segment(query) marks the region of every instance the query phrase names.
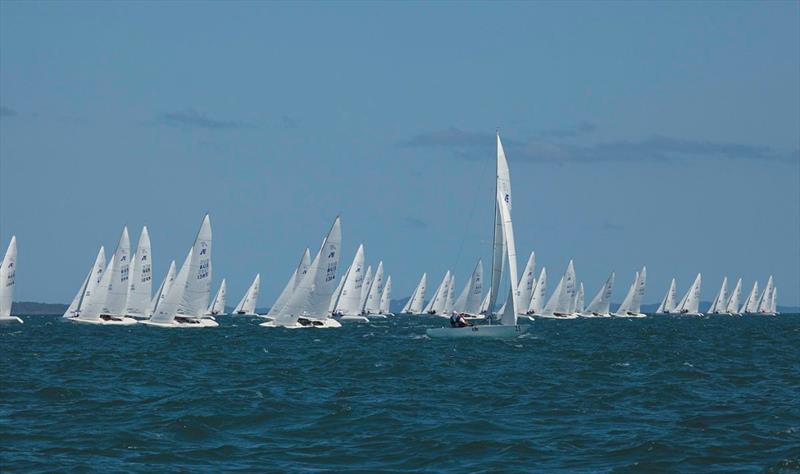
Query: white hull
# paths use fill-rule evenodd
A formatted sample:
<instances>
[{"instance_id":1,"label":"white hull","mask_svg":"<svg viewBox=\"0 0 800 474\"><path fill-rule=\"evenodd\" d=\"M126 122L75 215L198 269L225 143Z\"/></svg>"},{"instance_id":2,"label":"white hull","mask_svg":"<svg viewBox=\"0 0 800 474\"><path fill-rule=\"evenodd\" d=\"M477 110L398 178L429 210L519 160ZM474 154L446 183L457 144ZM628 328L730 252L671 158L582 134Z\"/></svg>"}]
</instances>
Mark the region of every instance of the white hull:
<instances>
[{"instance_id":1,"label":"white hull","mask_svg":"<svg viewBox=\"0 0 800 474\"><path fill-rule=\"evenodd\" d=\"M384 314L369 314L368 313L367 318L372 319L385 319L388 317Z\"/></svg>"},{"instance_id":2,"label":"white hull","mask_svg":"<svg viewBox=\"0 0 800 474\"><path fill-rule=\"evenodd\" d=\"M24 323L22 319L20 317L14 316L0 316L0 323L11 323L13 322Z\"/></svg>"},{"instance_id":3,"label":"white hull","mask_svg":"<svg viewBox=\"0 0 800 474\"><path fill-rule=\"evenodd\" d=\"M645 318L647 314L641 313L623 313L625 314L612 313L613 318L614 317L625 318Z\"/></svg>"},{"instance_id":4,"label":"white hull","mask_svg":"<svg viewBox=\"0 0 800 474\"><path fill-rule=\"evenodd\" d=\"M456 338L472 338L476 337L499 338L513 338L518 336L527 331L527 327L520 326L490 325L478 325L459 328L443 328L427 329L426 334L432 338L445 338L449 339Z\"/></svg>"},{"instance_id":5,"label":"white hull","mask_svg":"<svg viewBox=\"0 0 800 474\"><path fill-rule=\"evenodd\" d=\"M760 312L758 313L752 313L759 316L777 316L777 313L775 312Z\"/></svg>"},{"instance_id":6,"label":"white hull","mask_svg":"<svg viewBox=\"0 0 800 474\"><path fill-rule=\"evenodd\" d=\"M228 315L230 316L240 316L255 317L260 316L256 313L237 312L233 312Z\"/></svg>"},{"instance_id":7,"label":"white hull","mask_svg":"<svg viewBox=\"0 0 800 474\"><path fill-rule=\"evenodd\" d=\"M613 316L609 313L600 313L582 312L584 313L579 313L579 316L583 318L607 318Z\"/></svg>"},{"instance_id":8,"label":"white hull","mask_svg":"<svg viewBox=\"0 0 800 474\"><path fill-rule=\"evenodd\" d=\"M83 324L104 325L121 325L125 326L130 325L134 325L140 323L136 319L124 317L123 318L107 319L100 319L94 320L75 318L68 318L68 320Z\"/></svg>"},{"instance_id":9,"label":"white hull","mask_svg":"<svg viewBox=\"0 0 800 474\"><path fill-rule=\"evenodd\" d=\"M534 322L535 320L536 319L532 316L528 315L518 315L518 321Z\"/></svg>"},{"instance_id":10,"label":"white hull","mask_svg":"<svg viewBox=\"0 0 800 474\"><path fill-rule=\"evenodd\" d=\"M369 318L368 318L364 316L352 316L348 315L344 316L338 317L339 321L353 322L366 323L370 322Z\"/></svg>"},{"instance_id":11,"label":"white hull","mask_svg":"<svg viewBox=\"0 0 800 474\"><path fill-rule=\"evenodd\" d=\"M703 313L695 312L688 312L684 313L670 313L677 316L686 316L701 317L705 315Z\"/></svg>"},{"instance_id":12,"label":"white hull","mask_svg":"<svg viewBox=\"0 0 800 474\"><path fill-rule=\"evenodd\" d=\"M287 325L281 324L275 321L269 321L259 324L260 327L276 328L299 329L312 328L341 328L342 326L340 322L330 318L323 319L299 318L298 322Z\"/></svg>"},{"instance_id":13,"label":"white hull","mask_svg":"<svg viewBox=\"0 0 800 474\"><path fill-rule=\"evenodd\" d=\"M570 319L577 319L579 315L575 314L564 315L544 314L534 314L533 316L537 318L556 319L561 319L565 320Z\"/></svg>"},{"instance_id":14,"label":"white hull","mask_svg":"<svg viewBox=\"0 0 800 474\"><path fill-rule=\"evenodd\" d=\"M155 322L149 320L140 322L143 324L156 327L171 328L199 328L218 327L219 325L215 320L207 318L203 318L199 319L195 319L187 320L187 322L182 322L175 320L167 323Z\"/></svg>"}]
</instances>

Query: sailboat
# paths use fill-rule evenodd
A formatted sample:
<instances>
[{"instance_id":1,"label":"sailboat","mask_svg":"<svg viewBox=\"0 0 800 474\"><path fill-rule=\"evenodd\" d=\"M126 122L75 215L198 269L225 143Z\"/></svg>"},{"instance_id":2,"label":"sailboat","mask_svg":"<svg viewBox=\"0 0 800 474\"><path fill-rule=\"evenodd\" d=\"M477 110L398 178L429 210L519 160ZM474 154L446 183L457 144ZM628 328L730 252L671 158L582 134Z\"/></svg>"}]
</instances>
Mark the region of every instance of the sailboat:
<instances>
[{"instance_id":1,"label":"sailboat","mask_svg":"<svg viewBox=\"0 0 800 474\"><path fill-rule=\"evenodd\" d=\"M580 312L580 315L584 317L610 317L610 298L612 293L615 276L615 272L612 272L598 292L590 302L584 311Z\"/></svg>"},{"instance_id":2,"label":"sailboat","mask_svg":"<svg viewBox=\"0 0 800 474\"><path fill-rule=\"evenodd\" d=\"M159 303L163 301L170 289L176 277L177 273L175 261L172 260L168 269L168 271L159 288L150 303L150 309L148 313L148 317L152 316L156 311Z\"/></svg>"},{"instance_id":3,"label":"sailboat","mask_svg":"<svg viewBox=\"0 0 800 474\"><path fill-rule=\"evenodd\" d=\"M531 252L528 260L518 285L518 294L516 295L518 303L518 308L525 314L529 307L536 281L535 274L535 252Z\"/></svg>"},{"instance_id":4,"label":"sailboat","mask_svg":"<svg viewBox=\"0 0 800 474\"><path fill-rule=\"evenodd\" d=\"M748 296L741 308L740 313L745 314L752 314L756 312L758 307L758 298L759 288L758 281L755 281L751 291Z\"/></svg>"},{"instance_id":5,"label":"sailboat","mask_svg":"<svg viewBox=\"0 0 800 474\"><path fill-rule=\"evenodd\" d=\"M360 298L359 303L359 314L361 314L366 303L367 297L372 283L373 277L372 268L369 264L366 271L364 275L364 279L362 285Z\"/></svg>"},{"instance_id":6,"label":"sailboat","mask_svg":"<svg viewBox=\"0 0 800 474\"><path fill-rule=\"evenodd\" d=\"M112 318L121 317L125 315L126 305L128 297L129 283L130 247L130 241L127 226L125 226L112 259L111 271L106 272L106 275L110 274L107 293L105 300L101 308L101 316Z\"/></svg>"},{"instance_id":7,"label":"sailboat","mask_svg":"<svg viewBox=\"0 0 800 474\"><path fill-rule=\"evenodd\" d=\"M272 320L259 324L264 327L282 327L294 329L303 328L332 328L341 327L340 323L334 319L329 317L328 310L330 300L337 285L337 271L342 238L341 219L337 217L309 268L285 305Z\"/></svg>"},{"instance_id":8,"label":"sailboat","mask_svg":"<svg viewBox=\"0 0 800 474\"><path fill-rule=\"evenodd\" d=\"M95 260L78 292L76 294L68 308L63 315L64 318L70 318L77 317L85 297L94 292L96 287L99 285L106 262L104 247L101 245Z\"/></svg>"},{"instance_id":9,"label":"sailboat","mask_svg":"<svg viewBox=\"0 0 800 474\"><path fill-rule=\"evenodd\" d=\"M144 226L140 235L136 250L132 259L127 296L124 313L126 316L141 319L149 317L149 312L151 300L152 282L151 251L151 244L148 229Z\"/></svg>"},{"instance_id":10,"label":"sailboat","mask_svg":"<svg viewBox=\"0 0 800 474\"><path fill-rule=\"evenodd\" d=\"M646 266L640 272L636 272L634 280L625 298L616 311L611 315L618 317L638 318L647 317L640 310L646 286Z\"/></svg>"},{"instance_id":11,"label":"sailboat","mask_svg":"<svg viewBox=\"0 0 800 474\"><path fill-rule=\"evenodd\" d=\"M384 286L380 301L380 308L379 310L381 315L392 315L390 311L391 298L392 288L392 280L391 275L389 275Z\"/></svg>"},{"instance_id":12,"label":"sailboat","mask_svg":"<svg viewBox=\"0 0 800 474\"><path fill-rule=\"evenodd\" d=\"M703 316L703 314L699 312L699 303L701 287L701 275L699 272L694 282L673 312L673 314L676 314L688 316Z\"/></svg>"},{"instance_id":13,"label":"sailboat","mask_svg":"<svg viewBox=\"0 0 800 474\"><path fill-rule=\"evenodd\" d=\"M547 276L546 267L543 267L535 283L532 293L531 298L526 314L530 316L541 314L544 308L546 300L547 280Z\"/></svg>"},{"instance_id":14,"label":"sailboat","mask_svg":"<svg viewBox=\"0 0 800 474\"><path fill-rule=\"evenodd\" d=\"M424 272L414 291L404 307L401 311L401 314L422 314L424 307L424 299L427 283L427 274Z\"/></svg>"},{"instance_id":15,"label":"sailboat","mask_svg":"<svg viewBox=\"0 0 800 474\"><path fill-rule=\"evenodd\" d=\"M373 318L385 318L385 316L380 313L380 299L383 291L384 281L384 266L382 261L380 260L371 283L362 309L362 315Z\"/></svg>"},{"instance_id":16,"label":"sailboat","mask_svg":"<svg viewBox=\"0 0 800 474\"><path fill-rule=\"evenodd\" d=\"M440 315L448 317L452 312L454 307L455 291L455 278L454 273L451 273L449 284L448 284L446 296L444 300L444 307Z\"/></svg>"},{"instance_id":17,"label":"sailboat","mask_svg":"<svg viewBox=\"0 0 800 474\"><path fill-rule=\"evenodd\" d=\"M137 323L137 319L109 314L106 303L113 285L112 280L115 273L115 267L117 263L116 257L110 263L103 273L99 283L96 287L93 292L85 294L77 316L72 318L68 318L68 320L78 323L100 325L132 325Z\"/></svg>"},{"instance_id":18,"label":"sailboat","mask_svg":"<svg viewBox=\"0 0 800 474\"><path fill-rule=\"evenodd\" d=\"M226 286L226 279L223 278L217 293L209 306L205 316L210 316L212 317L224 314L225 310L226 294L227 291Z\"/></svg>"},{"instance_id":19,"label":"sailboat","mask_svg":"<svg viewBox=\"0 0 800 474\"><path fill-rule=\"evenodd\" d=\"M584 286L582 282L580 284L572 306L572 314L581 315L584 311L585 306L584 293Z\"/></svg>"},{"instance_id":20,"label":"sailboat","mask_svg":"<svg viewBox=\"0 0 800 474\"><path fill-rule=\"evenodd\" d=\"M469 319L485 319L484 315L480 314L481 298L483 291L482 285L483 277L483 267L482 262L479 258L469 280L460 294L454 303L453 310L461 314Z\"/></svg>"},{"instance_id":21,"label":"sailboat","mask_svg":"<svg viewBox=\"0 0 800 474\"><path fill-rule=\"evenodd\" d=\"M675 309L676 303L677 292L676 287L676 281L673 277L667 292L665 296L662 300L655 313L656 314L669 314Z\"/></svg>"},{"instance_id":22,"label":"sailboat","mask_svg":"<svg viewBox=\"0 0 800 474\"><path fill-rule=\"evenodd\" d=\"M512 220L511 215L511 198L510 173L498 132L497 137L497 161L494 234L492 270L492 285L490 291L490 302L488 306L490 312L494 306L494 300L498 294L504 258L508 261L510 287L507 294L504 311L500 315L500 325L477 325L462 327L451 327L427 329L426 334L433 338L453 338L476 337L511 338L523 333L527 329L517 325L517 301L516 297L518 280L516 254ZM498 266L500 271L496 271Z\"/></svg>"},{"instance_id":23,"label":"sailboat","mask_svg":"<svg viewBox=\"0 0 800 474\"><path fill-rule=\"evenodd\" d=\"M257 274L240 301L235 308L231 315L244 316L257 316L255 309L260 289L260 273Z\"/></svg>"},{"instance_id":24,"label":"sailboat","mask_svg":"<svg viewBox=\"0 0 800 474\"><path fill-rule=\"evenodd\" d=\"M722 284L718 293L711 305L705 314L726 314L728 298L727 287L727 276L724 276Z\"/></svg>"},{"instance_id":25,"label":"sailboat","mask_svg":"<svg viewBox=\"0 0 800 474\"><path fill-rule=\"evenodd\" d=\"M562 319L574 319L578 317L573 310L573 305L575 301L576 291L576 278L573 261L574 260L570 260L564 274L560 280L558 285L540 313L535 313L534 315L541 318Z\"/></svg>"},{"instance_id":26,"label":"sailboat","mask_svg":"<svg viewBox=\"0 0 800 474\"><path fill-rule=\"evenodd\" d=\"M739 278L729 299L726 305L725 313L731 315L740 315L739 310L740 299L741 295L742 284L742 280L743 279Z\"/></svg>"},{"instance_id":27,"label":"sailboat","mask_svg":"<svg viewBox=\"0 0 800 474\"><path fill-rule=\"evenodd\" d=\"M431 315L436 315L444 317L448 317L444 313L450 281L450 271L448 270L433 296L424 310L424 313Z\"/></svg>"},{"instance_id":28,"label":"sailboat","mask_svg":"<svg viewBox=\"0 0 800 474\"><path fill-rule=\"evenodd\" d=\"M351 264L341 281L341 290L338 296L338 300L334 304L333 315L337 317L341 321L364 322L369 322L369 319L361 314L361 297L365 274L364 268L365 262L364 248L362 243L358 248Z\"/></svg>"},{"instance_id":29,"label":"sailboat","mask_svg":"<svg viewBox=\"0 0 800 474\"><path fill-rule=\"evenodd\" d=\"M776 310L773 306L774 293L775 289L772 275L770 275L757 307L757 314L765 316L774 316L777 314Z\"/></svg>"},{"instance_id":30,"label":"sailboat","mask_svg":"<svg viewBox=\"0 0 800 474\"><path fill-rule=\"evenodd\" d=\"M217 327L218 323L212 319L203 317L207 309L210 296L212 273L211 251L212 247L212 233L209 214L205 214L203 220L193 245L189 251L176 277L163 300L158 303L156 311L149 320L142 321L143 324L159 327L176 328L194 328Z\"/></svg>"},{"instance_id":31,"label":"sailboat","mask_svg":"<svg viewBox=\"0 0 800 474\"><path fill-rule=\"evenodd\" d=\"M271 307L267 314L262 316L267 319L272 319L281 312L299 285L301 280L305 277L311 264L310 251L307 247L302 255L297 267L290 277L286 285L276 300Z\"/></svg>"},{"instance_id":32,"label":"sailboat","mask_svg":"<svg viewBox=\"0 0 800 474\"><path fill-rule=\"evenodd\" d=\"M0 264L0 322L13 322L24 323L20 317L11 315L11 311L13 300L13 294L15 283L15 279L17 256L17 250L16 237L12 236L2 262Z\"/></svg>"}]
</instances>

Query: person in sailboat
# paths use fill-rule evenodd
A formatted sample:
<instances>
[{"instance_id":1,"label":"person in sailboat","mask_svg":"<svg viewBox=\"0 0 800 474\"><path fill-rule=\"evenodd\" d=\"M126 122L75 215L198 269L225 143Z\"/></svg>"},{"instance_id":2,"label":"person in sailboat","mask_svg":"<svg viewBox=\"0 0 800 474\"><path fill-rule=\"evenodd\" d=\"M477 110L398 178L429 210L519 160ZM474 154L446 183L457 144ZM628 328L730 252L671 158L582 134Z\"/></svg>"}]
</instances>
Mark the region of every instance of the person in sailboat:
<instances>
[{"instance_id":1,"label":"person in sailboat","mask_svg":"<svg viewBox=\"0 0 800 474\"><path fill-rule=\"evenodd\" d=\"M451 327L456 328L471 326L472 324L468 323L464 317L464 315L457 312L458 311L453 311L450 317L450 321Z\"/></svg>"}]
</instances>

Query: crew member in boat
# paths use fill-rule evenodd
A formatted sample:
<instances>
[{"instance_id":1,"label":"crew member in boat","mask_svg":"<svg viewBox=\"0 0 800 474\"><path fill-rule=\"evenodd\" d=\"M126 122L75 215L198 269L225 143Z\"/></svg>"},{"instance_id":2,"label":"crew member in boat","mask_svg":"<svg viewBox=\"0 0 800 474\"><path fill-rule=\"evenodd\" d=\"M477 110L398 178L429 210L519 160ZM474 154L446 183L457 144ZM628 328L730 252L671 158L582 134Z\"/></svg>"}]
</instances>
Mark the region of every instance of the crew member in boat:
<instances>
[{"instance_id":1,"label":"crew member in boat","mask_svg":"<svg viewBox=\"0 0 800 474\"><path fill-rule=\"evenodd\" d=\"M463 314L459 314L457 311L453 311L450 317L450 321L451 327L456 328L471 326L471 324L466 321Z\"/></svg>"}]
</instances>

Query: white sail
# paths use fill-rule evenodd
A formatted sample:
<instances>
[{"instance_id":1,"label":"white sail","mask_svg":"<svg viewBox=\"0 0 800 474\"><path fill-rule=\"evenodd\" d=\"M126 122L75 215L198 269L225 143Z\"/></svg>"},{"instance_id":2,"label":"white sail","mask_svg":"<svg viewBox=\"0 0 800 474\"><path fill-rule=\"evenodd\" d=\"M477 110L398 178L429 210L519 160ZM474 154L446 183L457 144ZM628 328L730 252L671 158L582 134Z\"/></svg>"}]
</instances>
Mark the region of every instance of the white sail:
<instances>
[{"instance_id":1,"label":"white sail","mask_svg":"<svg viewBox=\"0 0 800 474\"><path fill-rule=\"evenodd\" d=\"M431 314L441 314L446 304L447 292L449 287L450 277L450 271L448 270L429 303L425 309L425 312Z\"/></svg>"},{"instance_id":2,"label":"white sail","mask_svg":"<svg viewBox=\"0 0 800 474\"><path fill-rule=\"evenodd\" d=\"M424 298L427 282L427 274L424 272L417 286L401 312L405 314L422 314L424 303Z\"/></svg>"},{"instance_id":3,"label":"white sail","mask_svg":"<svg viewBox=\"0 0 800 474\"><path fill-rule=\"evenodd\" d=\"M641 305L644 298L645 293L646 289L646 266L643 266L638 276L636 291L635 291L631 306L631 312L635 314L641 314Z\"/></svg>"},{"instance_id":4,"label":"white sail","mask_svg":"<svg viewBox=\"0 0 800 474\"><path fill-rule=\"evenodd\" d=\"M517 296L518 307L522 312L527 311L530 304L536 279L535 276L535 252L531 252L528 260L518 285Z\"/></svg>"},{"instance_id":5,"label":"white sail","mask_svg":"<svg viewBox=\"0 0 800 474\"><path fill-rule=\"evenodd\" d=\"M773 287L773 288L769 310L770 313L777 314L777 287Z\"/></svg>"},{"instance_id":6,"label":"white sail","mask_svg":"<svg viewBox=\"0 0 800 474\"><path fill-rule=\"evenodd\" d=\"M727 276L725 276L719 291L711 305L707 311L707 314L717 314L725 312L728 299L727 290Z\"/></svg>"},{"instance_id":7,"label":"white sail","mask_svg":"<svg viewBox=\"0 0 800 474\"><path fill-rule=\"evenodd\" d=\"M78 315L78 319L87 320L99 320L103 311L111 285L112 277L116 259L112 259L108 266L103 273L100 281L92 293L85 296Z\"/></svg>"},{"instance_id":8,"label":"white sail","mask_svg":"<svg viewBox=\"0 0 800 474\"><path fill-rule=\"evenodd\" d=\"M559 281L554 291L551 295L541 312L535 314L547 315L551 316L560 311L559 310L560 304L563 299L564 291L564 277L562 276Z\"/></svg>"},{"instance_id":9,"label":"white sail","mask_svg":"<svg viewBox=\"0 0 800 474\"><path fill-rule=\"evenodd\" d=\"M480 314L481 306L481 297L483 293L483 268L482 261L479 259L466 286L462 291L454 306L454 310L463 313L471 315L476 315Z\"/></svg>"},{"instance_id":10,"label":"white sail","mask_svg":"<svg viewBox=\"0 0 800 474\"><path fill-rule=\"evenodd\" d=\"M90 269L81 286L79 290L74 297L72 301L65 312L62 317L67 318L77 317L79 310L81 301L83 296L89 280L92 274L92 270Z\"/></svg>"},{"instance_id":11,"label":"white sail","mask_svg":"<svg viewBox=\"0 0 800 474\"><path fill-rule=\"evenodd\" d=\"M391 274L386 280L382 293L380 303L379 314L386 314L390 313L390 309L392 286Z\"/></svg>"},{"instance_id":12,"label":"white sail","mask_svg":"<svg viewBox=\"0 0 800 474\"><path fill-rule=\"evenodd\" d=\"M585 312L597 315L606 315L610 314L610 300L613 289L615 274L613 271L598 292L586 308Z\"/></svg>"},{"instance_id":13,"label":"white sail","mask_svg":"<svg viewBox=\"0 0 800 474\"><path fill-rule=\"evenodd\" d=\"M255 312L257 300L260 290L260 274L257 274L250 286L248 288L241 300L235 308L233 314L255 315Z\"/></svg>"},{"instance_id":14,"label":"white sail","mask_svg":"<svg viewBox=\"0 0 800 474\"><path fill-rule=\"evenodd\" d=\"M341 220L337 216L321 247L311 264L307 273L302 279L285 306L275 318L276 323L280 325L292 325L297 323L299 317L304 316L315 318L325 319L330 299L337 285L337 273L342 237Z\"/></svg>"},{"instance_id":15,"label":"white sail","mask_svg":"<svg viewBox=\"0 0 800 474\"><path fill-rule=\"evenodd\" d=\"M193 246L194 251L190 263L189 273L177 313L183 316L197 318L201 318L207 309L210 298L212 273L211 251L212 247L212 233L209 214L205 214Z\"/></svg>"},{"instance_id":16,"label":"white sail","mask_svg":"<svg viewBox=\"0 0 800 474\"><path fill-rule=\"evenodd\" d=\"M622 316L626 316L631 313L633 308L634 300L638 287L639 276L639 272L636 271L634 280L629 289L627 294L623 301L618 308L615 314Z\"/></svg>"},{"instance_id":17,"label":"white sail","mask_svg":"<svg viewBox=\"0 0 800 474\"><path fill-rule=\"evenodd\" d=\"M578 289L573 306L573 313L582 313L584 310L584 287L582 282L581 282Z\"/></svg>"},{"instance_id":18,"label":"white sail","mask_svg":"<svg viewBox=\"0 0 800 474\"><path fill-rule=\"evenodd\" d=\"M129 284L124 314L143 318L149 316L149 312L151 300L152 284L151 249L151 244L148 229L144 226L140 236L136 251L131 260L131 269L129 277Z\"/></svg>"},{"instance_id":19,"label":"white sail","mask_svg":"<svg viewBox=\"0 0 800 474\"><path fill-rule=\"evenodd\" d=\"M738 313L741 295L742 284L742 280L743 279L739 278L730 297L726 303L725 308L726 313L734 314Z\"/></svg>"},{"instance_id":20,"label":"white sail","mask_svg":"<svg viewBox=\"0 0 800 474\"><path fill-rule=\"evenodd\" d=\"M503 234L503 228L501 212L499 202L505 202L510 216L512 207L510 176L510 172L498 131L496 138L496 192L492 267L490 293L488 312L491 313L494 309L501 279L505 260L507 254L505 246L506 240Z\"/></svg>"},{"instance_id":21,"label":"white sail","mask_svg":"<svg viewBox=\"0 0 800 474\"><path fill-rule=\"evenodd\" d=\"M349 266L340 279L339 277L339 282L330 300L327 313L333 315L334 313L346 279L350 272L351 268Z\"/></svg>"},{"instance_id":22,"label":"white sail","mask_svg":"<svg viewBox=\"0 0 800 474\"><path fill-rule=\"evenodd\" d=\"M483 299L481 303L480 310L480 314L484 315L488 313L489 304L490 300L490 291L488 291Z\"/></svg>"},{"instance_id":23,"label":"white sail","mask_svg":"<svg viewBox=\"0 0 800 474\"><path fill-rule=\"evenodd\" d=\"M574 308L575 298L577 291L577 283L573 260L570 260L564 275L564 290L562 294L563 298L560 302L558 312L561 313L570 314L574 313Z\"/></svg>"},{"instance_id":24,"label":"white sail","mask_svg":"<svg viewBox=\"0 0 800 474\"><path fill-rule=\"evenodd\" d=\"M223 279L217 292L208 309L207 314L214 316L224 314L225 310L226 294L226 279Z\"/></svg>"},{"instance_id":25,"label":"white sail","mask_svg":"<svg viewBox=\"0 0 800 474\"><path fill-rule=\"evenodd\" d=\"M376 270L374 277L371 282L369 290L367 293L367 297L364 304L363 311L364 314L378 314L380 310L380 300L383 289L384 281L384 269L383 262L380 261Z\"/></svg>"},{"instance_id":26,"label":"white sail","mask_svg":"<svg viewBox=\"0 0 800 474\"><path fill-rule=\"evenodd\" d=\"M759 313L770 313L771 304L772 300L772 295L774 288L774 284L772 275L770 275L761 297L759 300L757 311Z\"/></svg>"},{"instance_id":27,"label":"white sail","mask_svg":"<svg viewBox=\"0 0 800 474\"><path fill-rule=\"evenodd\" d=\"M149 315L150 317L155 313L160 302L163 301L170 289L176 277L177 271L174 259L170 264L168 271L159 288L151 301Z\"/></svg>"},{"instance_id":28,"label":"white sail","mask_svg":"<svg viewBox=\"0 0 800 474\"><path fill-rule=\"evenodd\" d=\"M110 280L107 297L102 310L102 314L117 316L121 316L125 313L129 283L130 243L127 226L125 226L113 257L114 272Z\"/></svg>"},{"instance_id":29,"label":"white sail","mask_svg":"<svg viewBox=\"0 0 800 474\"><path fill-rule=\"evenodd\" d=\"M656 311L656 314L668 314L675 309L675 301L677 294L676 286L676 282L675 278L672 278L669 288Z\"/></svg>"},{"instance_id":30,"label":"white sail","mask_svg":"<svg viewBox=\"0 0 800 474\"><path fill-rule=\"evenodd\" d=\"M547 275L546 268L543 267L535 284L532 294L530 303L528 307L527 314L541 314L544 310L547 286Z\"/></svg>"},{"instance_id":31,"label":"white sail","mask_svg":"<svg viewBox=\"0 0 800 474\"><path fill-rule=\"evenodd\" d=\"M364 308L372 282L373 278L372 269L371 265L369 265L364 275L361 292L359 304L359 308L360 312Z\"/></svg>"},{"instance_id":32,"label":"white sail","mask_svg":"<svg viewBox=\"0 0 800 474\"><path fill-rule=\"evenodd\" d=\"M160 323L171 323L174 319L180 309L191 271L192 262L194 250L194 245L190 249L179 271L168 288L165 286L157 304L155 311L149 321Z\"/></svg>"},{"instance_id":33,"label":"white sail","mask_svg":"<svg viewBox=\"0 0 800 474\"><path fill-rule=\"evenodd\" d=\"M757 281L755 281L751 291L748 296L743 305L740 312L744 314L755 313L757 309L758 304L758 300L759 286Z\"/></svg>"},{"instance_id":34,"label":"white sail","mask_svg":"<svg viewBox=\"0 0 800 474\"><path fill-rule=\"evenodd\" d=\"M279 314L291 297L300 280L305 277L311 264L310 254L310 250L306 248L297 267L290 277L286 285L276 300L271 307L267 315L269 317L273 317Z\"/></svg>"},{"instance_id":35,"label":"white sail","mask_svg":"<svg viewBox=\"0 0 800 474\"><path fill-rule=\"evenodd\" d=\"M451 274L450 281L447 290L447 294L445 299L445 303L440 314L448 314L453 311L455 295L455 279L454 274Z\"/></svg>"},{"instance_id":36,"label":"white sail","mask_svg":"<svg viewBox=\"0 0 800 474\"><path fill-rule=\"evenodd\" d=\"M519 311L516 298L518 277L514 234L510 208L511 208L510 195L510 181L509 179L507 195L503 196L502 192L498 189L497 196L503 223L503 235L505 242L507 260L509 269L510 297L506 301L506 307L511 303L510 312L507 308L501 315L501 324L508 326L516 326L517 322L517 315Z\"/></svg>"},{"instance_id":37,"label":"white sail","mask_svg":"<svg viewBox=\"0 0 800 474\"><path fill-rule=\"evenodd\" d=\"M343 315L355 316L361 313L360 303L365 274L364 268L365 262L364 246L360 244L345 277L342 280L343 284L342 289L335 307L336 313Z\"/></svg>"},{"instance_id":38,"label":"white sail","mask_svg":"<svg viewBox=\"0 0 800 474\"><path fill-rule=\"evenodd\" d=\"M681 305L676 310L677 313L690 314L699 314L699 306L701 286L701 280L702 282L701 274L698 273L693 283L682 300Z\"/></svg>"},{"instance_id":39,"label":"white sail","mask_svg":"<svg viewBox=\"0 0 800 474\"><path fill-rule=\"evenodd\" d=\"M17 250L16 237L12 236L0 267L0 317L6 318L10 318L13 299L13 295L15 284L15 279L17 259Z\"/></svg>"}]
</instances>

